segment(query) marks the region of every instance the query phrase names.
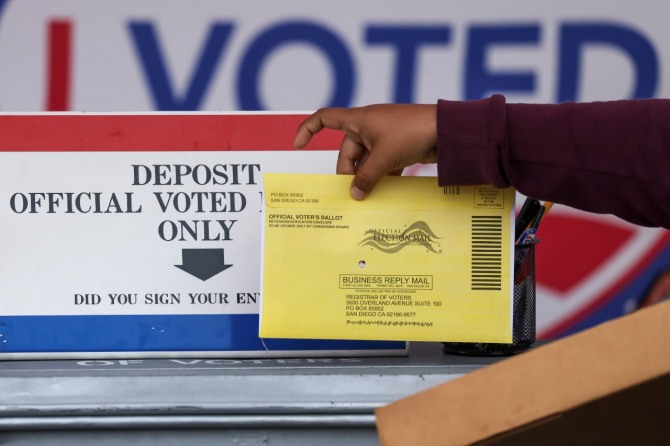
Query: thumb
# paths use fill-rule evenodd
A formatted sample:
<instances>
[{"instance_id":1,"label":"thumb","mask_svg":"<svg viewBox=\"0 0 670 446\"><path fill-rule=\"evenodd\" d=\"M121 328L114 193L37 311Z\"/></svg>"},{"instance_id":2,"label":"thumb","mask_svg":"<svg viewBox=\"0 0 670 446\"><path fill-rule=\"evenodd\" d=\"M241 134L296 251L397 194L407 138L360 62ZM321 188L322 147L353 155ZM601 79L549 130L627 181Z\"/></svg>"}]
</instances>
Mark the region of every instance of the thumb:
<instances>
[{"instance_id":1,"label":"thumb","mask_svg":"<svg viewBox=\"0 0 670 446\"><path fill-rule=\"evenodd\" d=\"M361 200L367 197L382 178L384 176L391 170L385 166L385 164L378 160L374 152L359 168L354 177L351 184L350 195L357 200Z\"/></svg>"}]
</instances>

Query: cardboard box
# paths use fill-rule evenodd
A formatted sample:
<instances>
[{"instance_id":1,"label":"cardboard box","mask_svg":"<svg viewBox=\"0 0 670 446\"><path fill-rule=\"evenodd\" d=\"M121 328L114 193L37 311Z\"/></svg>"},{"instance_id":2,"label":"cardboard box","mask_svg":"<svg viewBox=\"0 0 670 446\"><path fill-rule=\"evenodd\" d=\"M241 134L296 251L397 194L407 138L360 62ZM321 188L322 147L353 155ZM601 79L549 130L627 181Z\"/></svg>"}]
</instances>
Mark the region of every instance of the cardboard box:
<instances>
[{"instance_id":1,"label":"cardboard box","mask_svg":"<svg viewBox=\"0 0 670 446\"><path fill-rule=\"evenodd\" d=\"M670 323L670 302L666 302L510 358L457 379L398 401L377 410L376 416L379 435L383 445L448 445L477 444L494 445L515 444L661 444L670 433Z\"/></svg>"}]
</instances>

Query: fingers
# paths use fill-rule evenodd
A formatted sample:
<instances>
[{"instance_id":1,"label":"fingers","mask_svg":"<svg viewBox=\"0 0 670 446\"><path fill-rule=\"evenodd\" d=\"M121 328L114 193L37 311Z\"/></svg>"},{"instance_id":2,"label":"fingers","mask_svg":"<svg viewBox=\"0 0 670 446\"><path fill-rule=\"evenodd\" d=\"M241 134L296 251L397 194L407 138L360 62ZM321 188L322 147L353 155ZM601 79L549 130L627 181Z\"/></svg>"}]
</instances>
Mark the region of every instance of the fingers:
<instances>
[{"instance_id":1,"label":"fingers","mask_svg":"<svg viewBox=\"0 0 670 446\"><path fill-rule=\"evenodd\" d=\"M348 113L347 109L339 108L325 108L319 110L304 120L299 127L294 142L294 147L300 149L306 147L312 137L325 128L337 130L343 129L346 122Z\"/></svg>"},{"instance_id":2,"label":"fingers","mask_svg":"<svg viewBox=\"0 0 670 446\"><path fill-rule=\"evenodd\" d=\"M336 174L346 174L351 175L355 174L358 166L365 162L367 150L364 146L353 140L349 136L345 136L342 142L338 155L336 169Z\"/></svg>"},{"instance_id":3,"label":"fingers","mask_svg":"<svg viewBox=\"0 0 670 446\"><path fill-rule=\"evenodd\" d=\"M373 152L368 156L364 163L360 164L351 184L350 193L354 199L361 200L368 196L381 179L390 172L398 169L391 169L389 165L383 161L383 157L379 156L379 152Z\"/></svg>"},{"instance_id":4,"label":"fingers","mask_svg":"<svg viewBox=\"0 0 670 446\"><path fill-rule=\"evenodd\" d=\"M298 129L296 136L294 140L294 148L301 149L307 146L312 137L320 131L325 127L322 122L320 118L315 113L302 122Z\"/></svg>"},{"instance_id":5,"label":"fingers","mask_svg":"<svg viewBox=\"0 0 670 446\"><path fill-rule=\"evenodd\" d=\"M384 156L378 153L374 153L370 141L365 142L362 137L360 128L360 112L356 122L357 109L333 108L324 108L316 112L303 121L298 129L294 142L295 148L304 148L316 134L325 128L336 130L343 130L346 134L341 144L336 169L338 174L353 174L354 178L351 184L350 194L353 198L359 200L364 199L378 183L384 175L398 171L397 167L390 166L388 161L384 161Z\"/></svg>"}]
</instances>

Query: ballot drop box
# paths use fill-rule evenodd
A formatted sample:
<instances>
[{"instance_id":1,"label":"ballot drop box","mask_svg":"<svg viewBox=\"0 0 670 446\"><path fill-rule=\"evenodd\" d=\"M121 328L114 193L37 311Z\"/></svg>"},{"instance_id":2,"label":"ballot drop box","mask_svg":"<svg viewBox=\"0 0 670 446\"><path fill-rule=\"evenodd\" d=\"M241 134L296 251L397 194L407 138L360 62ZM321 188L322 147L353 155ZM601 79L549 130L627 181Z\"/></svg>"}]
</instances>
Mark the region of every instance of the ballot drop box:
<instances>
[{"instance_id":1,"label":"ballot drop box","mask_svg":"<svg viewBox=\"0 0 670 446\"><path fill-rule=\"evenodd\" d=\"M67 113L59 114L0 114L0 156L3 169L0 187L0 359L26 359L94 357L238 357L328 355L405 355L405 342L284 339L260 339L258 333L261 246L262 174L266 172L334 173L341 134L326 132L307 150L295 150L291 145L303 115L254 113L250 114L107 114Z\"/></svg>"}]
</instances>

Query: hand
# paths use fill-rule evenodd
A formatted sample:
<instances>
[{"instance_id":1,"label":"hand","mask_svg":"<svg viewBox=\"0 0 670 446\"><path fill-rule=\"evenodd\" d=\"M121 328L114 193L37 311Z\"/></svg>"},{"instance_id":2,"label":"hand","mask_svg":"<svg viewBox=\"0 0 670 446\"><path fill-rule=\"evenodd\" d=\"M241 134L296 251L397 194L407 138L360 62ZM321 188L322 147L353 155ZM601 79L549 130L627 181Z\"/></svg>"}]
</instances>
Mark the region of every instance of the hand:
<instances>
[{"instance_id":1,"label":"hand","mask_svg":"<svg viewBox=\"0 0 670 446\"><path fill-rule=\"evenodd\" d=\"M398 104L384 104L353 108L323 108L306 119L299 127L294 143L295 148L304 148L315 135L324 128L344 131L345 135L341 145L337 163L337 174L355 174L351 186L351 196L359 201L369 194L384 175L400 175L405 167L418 163L433 163L437 161L437 146L436 105Z\"/></svg>"}]
</instances>

